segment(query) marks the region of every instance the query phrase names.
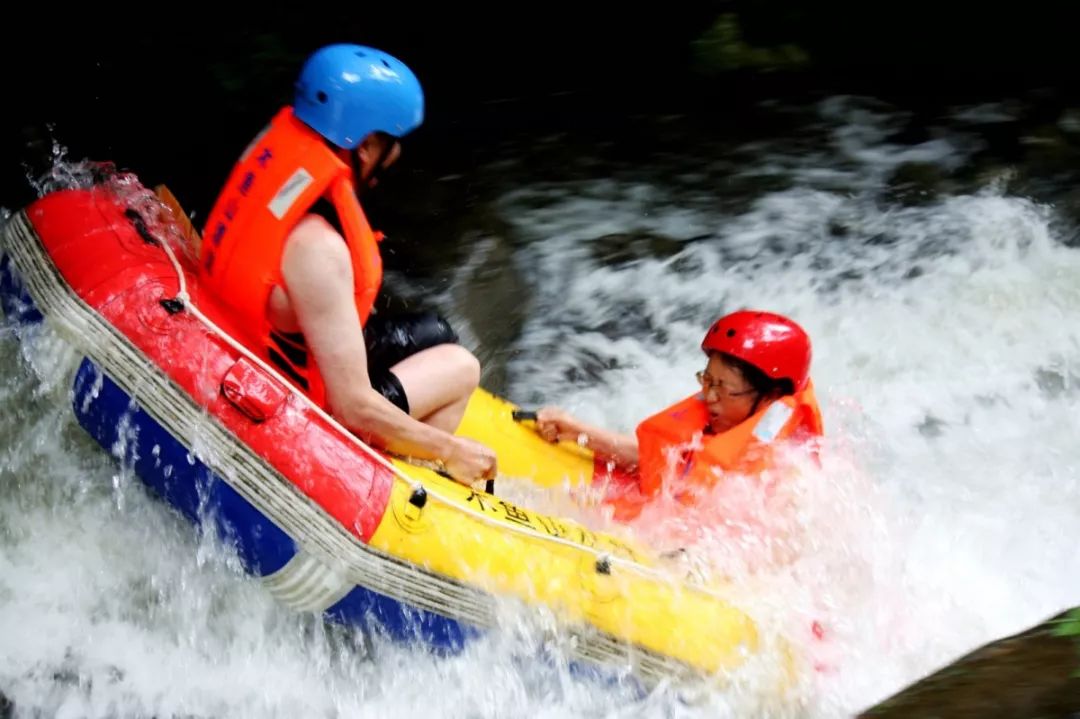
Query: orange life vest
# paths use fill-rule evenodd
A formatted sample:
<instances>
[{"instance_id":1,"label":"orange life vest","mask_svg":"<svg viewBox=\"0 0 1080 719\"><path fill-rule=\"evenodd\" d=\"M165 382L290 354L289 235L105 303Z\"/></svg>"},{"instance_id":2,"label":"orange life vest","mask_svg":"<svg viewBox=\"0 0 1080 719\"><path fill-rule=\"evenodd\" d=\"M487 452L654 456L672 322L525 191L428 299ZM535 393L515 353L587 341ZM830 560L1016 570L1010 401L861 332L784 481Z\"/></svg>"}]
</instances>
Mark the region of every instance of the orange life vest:
<instances>
[{"instance_id":1,"label":"orange life vest","mask_svg":"<svg viewBox=\"0 0 1080 719\"><path fill-rule=\"evenodd\" d=\"M644 420L637 428L639 460L639 485L642 496L652 496L658 492L666 478L682 478L691 485L708 486L716 481L716 470L756 473L766 469L770 463L770 449L775 441L804 436L819 436L823 434L821 414L814 395L812 381L803 391L769 403L738 425L718 435L709 435L704 432L709 420L708 410L700 391Z\"/></svg>"},{"instance_id":2,"label":"orange life vest","mask_svg":"<svg viewBox=\"0 0 1080 719\"><path fill-rule=\"evenodd\" d=\"M367 321L382 282L382 261L377 244L382 235L373 231L357 199L354 188L352 168L316 132L294 117L291 106L280 109L266 128L250 144L233 169L205 224L199 267L202 282L226 304L245 336L239 338L245 345L275 363L289 379L320 405L326 407L325 385L301 337L274 331L267 317L267 303L274 285L283 285L281 265L286 239L295 226L321 197L330 201L337 213L351 257L355 284L355 302L362 326Z\"/></svg>"}]
</instances>

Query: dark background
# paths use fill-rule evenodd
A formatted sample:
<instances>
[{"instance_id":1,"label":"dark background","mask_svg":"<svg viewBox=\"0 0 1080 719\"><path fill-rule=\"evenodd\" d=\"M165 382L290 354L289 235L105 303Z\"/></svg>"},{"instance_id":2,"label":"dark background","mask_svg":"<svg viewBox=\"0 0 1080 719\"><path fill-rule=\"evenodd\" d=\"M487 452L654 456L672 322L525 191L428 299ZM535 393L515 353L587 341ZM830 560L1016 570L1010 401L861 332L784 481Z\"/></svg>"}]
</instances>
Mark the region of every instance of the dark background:
<instances>
[{"instance_id":1,"label":"dark background","mask_svg":"<svg viewBox=\"0 0 1080 719\"><path fill-rule=\"evenodd\" d=\"M96 5L24 7L21 19L7 12L4 44L4 117L0 206L13 210L34 197L27 176L48 168L54 141L68 150L68 159L110 160L137 173L147 186L166 181L198 219L206 213L237 154L280 105L289 102L293 81L306 55L324 43L346 41L373 45L397 55L414 69L426 90L427 115L424 127L408 140L402 171L430 177L471 171L481 159L491 159L503 140L566 132L577 144L616 140L630 157L651 152L650 134L639 118L678 112L712 133L737 132L760 120L752 108L763 98L792 103L836 93L866 94L894 101L928 116L945 104L1023 97L1033 124L1077 100L1078 55L1074 17L1062 4L853 3L768 0L733 2L590 3L548 2L487 7L462 4L273 3L240 7L125 2ZM392 186L380 202L395 202Z\"/></svg>"}]
</instances>

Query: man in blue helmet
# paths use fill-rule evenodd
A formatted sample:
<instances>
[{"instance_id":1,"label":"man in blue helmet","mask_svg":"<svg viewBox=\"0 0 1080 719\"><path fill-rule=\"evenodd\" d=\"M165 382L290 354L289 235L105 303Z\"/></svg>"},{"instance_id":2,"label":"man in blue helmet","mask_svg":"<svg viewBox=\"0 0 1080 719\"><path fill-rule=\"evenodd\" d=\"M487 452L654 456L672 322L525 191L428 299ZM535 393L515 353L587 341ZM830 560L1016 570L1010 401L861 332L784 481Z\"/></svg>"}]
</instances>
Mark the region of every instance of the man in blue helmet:
<instances>
[{"instance_id":1,"label":"man in blue helmet","mask_svg":"<svg viewBox=\"0 0 1080 719\"><path fill-rule=\"evenodd\" d=\"M482 444L453 434L479 381L479 363L442 319L430 313L388 320L369 316L382 279L381 235L371 229L357 194L376 185L378 173L399 159L400 139L417 128L423 120L424 100L419 81L405 64L385 52L359 45L341 44L320 48L306 62L297 83L294 106L284 106L241 156L206 221L200 258L201 279L231 309L242 341L278 368L296 386L355 433L375 445L402 455L441 462L452 476L465 483L495 477L495 452Z\"/></svg>"}]
</instances>

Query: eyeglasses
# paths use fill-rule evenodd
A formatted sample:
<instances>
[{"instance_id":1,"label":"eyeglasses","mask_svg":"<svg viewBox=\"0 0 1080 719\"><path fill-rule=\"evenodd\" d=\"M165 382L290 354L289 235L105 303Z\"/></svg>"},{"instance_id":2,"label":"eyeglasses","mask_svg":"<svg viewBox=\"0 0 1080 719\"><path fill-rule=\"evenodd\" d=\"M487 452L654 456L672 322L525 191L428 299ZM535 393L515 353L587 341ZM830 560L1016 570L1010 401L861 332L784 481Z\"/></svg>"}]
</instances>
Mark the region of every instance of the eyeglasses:
<instances>
[{"instance_id":1,"label":"eyeglasses","mask_svg":"<svg viewBox=\"0 0 1080 719\"><path fill-rule=\"evenodd\" d=\"M736 397L754 394L757 392L752 388L740 391L731 391L721 382L715 381L706 371L698 371L695 375L702 387L703 392L707 393L711 390L715 390L718 395L728 397Z\"/></svg>"}]
</instances>

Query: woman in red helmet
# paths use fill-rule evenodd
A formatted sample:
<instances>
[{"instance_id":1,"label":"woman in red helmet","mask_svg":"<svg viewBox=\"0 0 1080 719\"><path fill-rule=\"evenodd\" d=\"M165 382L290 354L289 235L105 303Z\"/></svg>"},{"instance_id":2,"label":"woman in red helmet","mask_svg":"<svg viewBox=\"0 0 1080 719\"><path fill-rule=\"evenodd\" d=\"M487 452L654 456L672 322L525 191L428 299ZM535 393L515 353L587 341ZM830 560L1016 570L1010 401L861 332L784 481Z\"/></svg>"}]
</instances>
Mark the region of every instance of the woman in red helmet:
<instances>
[{"instance_id":1,"label":"woman in red helmet","mask_svg":"<svg viewBox=\"0 0 1080 719\"><path fill-rule=\"evenodd\" d=\"M545 407L537 413L537 431L548 441L570 440L589 447L598 455L611 460L624 472L629 471L637 478L635 493L643 501L655 495L666 482L686 482L690 487L711 485L722 472L756 473L769 465L772 445L779 440L807 438L823 434L822 422L809 374L812 346L806 332L793 321L775 313L748 310L736 312L717 319L700 344L708 359L706 367L696 375L702 390L640 422L634 435L623 435L587 424L557 408ZM639 502L618 502L625 518Z\"/></svg>"}]
</instances>

